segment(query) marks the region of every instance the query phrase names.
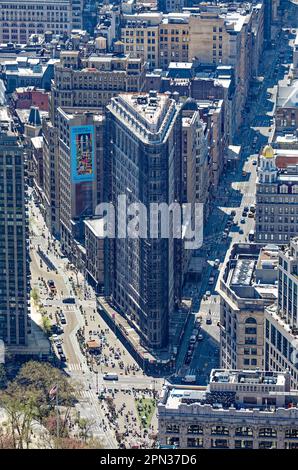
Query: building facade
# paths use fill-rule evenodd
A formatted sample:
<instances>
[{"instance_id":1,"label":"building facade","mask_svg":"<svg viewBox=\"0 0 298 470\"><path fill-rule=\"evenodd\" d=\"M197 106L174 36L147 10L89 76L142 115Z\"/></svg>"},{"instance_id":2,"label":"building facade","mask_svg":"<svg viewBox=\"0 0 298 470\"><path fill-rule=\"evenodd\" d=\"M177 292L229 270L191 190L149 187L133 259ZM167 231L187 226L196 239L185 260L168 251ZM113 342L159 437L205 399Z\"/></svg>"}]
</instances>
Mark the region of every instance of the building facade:
<instances>
[{"instance_id":1,"label":"building facade","mask_svg":"<svg viewBox=\"0 0 298 470\"><path fill-rule=\"evenodd\" d=\"M189 54L189 14L185 13L171 13L164 16L162 21L159 26L159 45L160 57L159 66L165 71L171 62L188 62Z\"/></svg>"},{"instance_id":2,"label":"building facade","mask_svg":"<svg viewBox=\"0 0 298 470\"><path fill-rule=\"evenodd\" d=\"M298 324L297 320L298 308L297 298L298 290L298 238L291 239L290 244L279 251L278 278L278 300L265 310L265 330L264 334L265 342L265 368L272 371L287 370L291 373L291 388L298 389Z\"/></svg>"},{"instance_id":3,"label":"building facade","mask_svg":"<svg viewBox=\"0 0 298 470\"><path fill-rule=\"evenodd\" d=\"M131 92L142 91L145 81L145 67L142 59L132 58L128 55L118 54L91 55L88 59L81 59L80 53L76 51L69 51L65 52L61 52L60 61L55 67L55 74L51 97L51 111L52 123L56 122L55 117L56 111L59 106L73 108L102 108L109 102L112 97L121 92Z\"/></svg>"},{"instance_id":4,"label":"building facade","mask_svg":"<svg viewBox=\"0 0 298 470\"><path fill-rule=\"evenodd\" d=\"M105 117L98 112L84 111L80 113L75 109L65 108L58 108L58 160L59 182L59 230L62 248L72 260L82 255L77 251L84 242L85 229L83 219L91 217L95 214L97 204L103 200L104 162L103 151L105 143L104 131L105 125Z\"/></svg>"},{"instance_id":5,"label":"building facade","mask_svg":"<svg viewBox=\"0 0 298 470\"><path fill-rule=\"evenodd\" d=\"M72 29L82 29L82 6L83 0L29 0L25 2L21 0L0 0L0 16L1 20L0 35L0 43L11 43L26 44L29 38L33 34L43 34L47 31L51 31L55 34L70 34Z\"/></svg>"},{"instance_id":6,"label":"building facade","mask_svg":"<svg viewBox=\"0 0 298 470\"><path fill-rule=\"evenodd\" d=\"M85 228L85 243L86 254L85 271L87 280L93 285L97 292L102 292L104 287L104 278L106 254L105 253L105 246L107 243L104 238L104 219L100 218L92 218L84 220Z\"/></svg>"},{"instance_id":7,"label":"building facade","mask_svg":"<svg viewBox=\"0 0 298 470\"><path fill-rule=\"evenodd\" d=\"M0 108L0 164L1 208L0 239L1 247L0 264L1 268L0 289L0 339L9 346L25 346L28 341L28 335L30 328L28 313L29 295L30 291L29 282L29 258L27 241L28 237L28 216L26 206L24 149L12 127L12 118L8 113L7 108Z\"/></svg>"},{"instance_id":8,"label":"building facade","mask_svg":"<svg viewBox=\"0 0 298 470\"><path fill-rule=\"evenodd\" d=\"M111 143L112 175L112 200L116 208L118 203L118 196L124 196L129 204L143 202L148 214L150 213L150 203L165 203L169 205L180 198L179 190L181 167L180 142L181 122L179 116L179 107L175 101L166 95L149 92L149 94L120 94L117 98L113 98L108 108L109 114L109 128ZM135 239L118 231L117 229L111 265L111 298L113 303L127 318L140 335L144 344L155 351L166 346L168 339L169 318L174 309L177 298L175 291L175 276L179 277L176 262L176 249L172 232L167 239L160 236L156 238L144 237ZM119 206L116 220L127 221L126 209ZM149 228L149 220L143 224L141 230Z\"/></svg>"},{"instance_id":9,"label":"building facade","mask_svg":"<svg viewBox=\"0 0 298 470\"><path fill-rule=\"evenodd\" d=\"M161 447L170 445L183 449L191 448L218 449L293 449L298 448L298 428L297 424L298 412L298 396L290 387L289 373L275 372L236 370L212 370L208 387L200 387L190 386L186 389L181 386L168 386L163 389L158 406L158 439Z\"/></svg>"},{"instance_id":10,"label":"building facade","mask_svg":"<svg viewBox=\"0 0 298 470\"><path fill-rule=\"evenodd\" d=\"M121 26L121 39L124 45L125 53L133 55L134 57L141 58L147 63L149 68L153 69L159 66L159 24L162 17L162 13L156 12L152 13L128 15L123 16Z\"/></svg>"},{"instance_id":11,"label":"building facade","mask_svg":"<svg viewBox=\"0 0 298 470\"><path fill-rule=\"evenodd\" d=\"M256 186L256 241L262 243L287 244L291 238L297 234L298 226L298 172L296 163L298 155L296 151L296 158L286 158L288 151L280 151L281 154L279 158L277 156L278 151L274 151L271 146L267 145L263 150L259 158L258 172Z\"/></svg>"},{"instance_id":12,"label":"building facade","mask_svg":"<svg viewBox=\"0 0 298 470\"><path fill-rule=\"evenodd\" d=\"M261 249L257 244L247 244L239 245L235 244L220 281L219 293L220 297L220 344L221 366L228 369L242 368L249 369L264 368L264 308L274 302L277 297L276 283L277 279L277 257L278 247L270 246Z\"/></svg>"},{"instance_id":13,"label":"building facade","mask_svg":"<svg viewBox=\"0 0 298 470\"><path fill-rule=\"evenodd\" d=\"M57 128L54 127L50 119L44 119L42 123L43 143L43 193L42 197L44 209L44 215L47 227L52 234L59 238L60 203L59 186L58 146L58 135Z\"/></svg>"}]
</instances>

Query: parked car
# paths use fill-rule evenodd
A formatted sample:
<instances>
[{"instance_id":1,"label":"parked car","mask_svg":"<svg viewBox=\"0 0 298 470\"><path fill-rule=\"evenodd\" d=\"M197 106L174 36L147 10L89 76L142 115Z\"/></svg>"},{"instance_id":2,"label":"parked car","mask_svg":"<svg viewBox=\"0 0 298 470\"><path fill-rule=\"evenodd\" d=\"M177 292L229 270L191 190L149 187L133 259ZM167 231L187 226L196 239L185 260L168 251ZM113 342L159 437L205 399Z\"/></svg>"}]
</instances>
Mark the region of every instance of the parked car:
<instances>
[{"instance_id":1,"label":"parked car","mask_svg":"<svg viewBox=\"0 0 298 470\"><path fill-rule=\"evenodd\" d=\"M240 221L241 224L245 224L245 220L243 217Z\"/></svg>"},{"instance_id":2,"label":"parked car","mask_svg":"<svg viewBox=\"0 0 298 470\"><path fill-rule=\"evenodd\" d=\"M190 338L190 345L193 346L191 345L195 344L196 340L196 335L192 335Z\"/></svg>"},{"instance_id":3,"label":"parked car","mask_svg":"<svg viewBox=\"0 0 298 470\"><path fill-rule=\"evenodd\" d=\"M243 211L242 213L242 217L247 217L247 212Z\"/></svg>"},{"instance_id":4,"label":"parked car","mask_svg":"<svg viewBox=\"0 0 298 470\"><path fill-rule=\"evenodd\" d=\"M191 356L187 356L185 360L185 364L188 365L191 363Z\"/></svg>"},{"instance_id":5,"label":"parked car","mask_svg":"<svg viewBox=\"0 0 298 470\"><path fill-rule=\"evenodd\" d=\"M75 298L71 297L67 298L65 298L61 301L64 303L71 304L75 304Z\"/></svg>"}]
</instances>

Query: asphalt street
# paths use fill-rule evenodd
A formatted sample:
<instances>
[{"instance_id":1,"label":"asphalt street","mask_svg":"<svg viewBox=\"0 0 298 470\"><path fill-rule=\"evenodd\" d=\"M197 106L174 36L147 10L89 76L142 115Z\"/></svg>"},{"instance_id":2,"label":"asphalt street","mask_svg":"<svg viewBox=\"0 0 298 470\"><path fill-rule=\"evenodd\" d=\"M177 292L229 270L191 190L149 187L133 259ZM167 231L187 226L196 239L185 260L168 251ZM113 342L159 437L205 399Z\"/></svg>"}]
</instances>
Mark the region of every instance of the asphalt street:
<instances>
[{"instance_id":1,"label":"asphalt street","mask_svg":"<svg viewBox=\"0 0 298 470\"><path fill-rule=\"evenodd\" d=\"M208 382L211 369L219 366L219 328L217 324L220 318L220 300L217 290L221 270L228 258L232 247L234 243L247 242L249 232L255 228L255 219L242 216L244 207L249 207L255 203L255 192L257 173L257 167L256 163L259 152L263 146L272 141L274 133L274 115L276 102L277 84L282 80L287 80L287 76L292 57L292 49L287 40L282 40L285 31L277 40L277 47L265 51L260 70L260 77L251 88L244 121L235 142L242 146L241 158L235 168L227 168L226 173L217 191L217 195L212 204L212 211L204 232L204 243L199 255L204 259L204 274L201 281L197 284L187 284L185 288L185 294L193 297L193 309L192 316L187 326L177 360L177 374L170 379L178 382L184 375L197 375L197 383L203 385ZM185 358L189 346L189 342L196 319L201 319L201 331L204 340L197 341L190 364L185 364ZM227 237L222 237L232 210L236 213L233 219L236 223L230 229ZM214 267L214 262L217 258L221 261L218 269ZM215 277L214 283L210 285L209 280L211 275ZM211 318L212 324L206 324L206 318Z\"/></svg>"}]
</instances>

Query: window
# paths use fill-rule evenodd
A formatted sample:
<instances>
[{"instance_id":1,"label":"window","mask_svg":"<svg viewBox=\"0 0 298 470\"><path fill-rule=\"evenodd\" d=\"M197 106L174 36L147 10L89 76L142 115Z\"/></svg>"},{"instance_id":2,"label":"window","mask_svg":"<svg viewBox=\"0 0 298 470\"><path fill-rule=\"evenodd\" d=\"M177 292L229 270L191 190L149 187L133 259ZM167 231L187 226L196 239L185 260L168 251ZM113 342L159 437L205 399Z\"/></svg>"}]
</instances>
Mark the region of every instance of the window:
<instances>
[{"instance_id":1,"label":"window","mask_svg":"<svg viewBox=\"0 0 298 470\"><path fill-rule=\"evenodd\" d=\"M260 441L259 444L259 449L271 449L276 448L276 442L274 441Z\"/></svg>"},{"instance_id":2,"label":"window","mask_svg":"<svg viewBox=\"0 0 298 470\"><path fill-rule=\"evenodd\" d=\"M277 433L277 431L273 428L260 428L259 433L259 437L276 437Z\"/></svg>"},{"instance_id":3,"label":"window","mask_svg":"<svg viewBox=\"0 0 298 470\"><path fill-rule=\"evenodd\" d=\"M293 428L286 430L285 433L285 438L298 438L298 428Z\"/></svg>"},{"instance_id":4,"label":"window","mask_svg":"<svg viewBox=\"0 0 298 470\"><path fill-rule=\"evenodd\" d=\"M235 430L235 436L253 436L253 431L251 427L243 426L241 427L237 427Z\"/></svg>"},{"instance_id":5,"label":"window","mask_svg":"<svg viewBox=\"0 0 298 470\"><path fill-rule=\"evenodd\" d=\"M187 441L187 447L192 447L194 448L203 447L203 438L188 438Z\"/></svg>"},{"instance_id":6,"label":"window","mask_svg":"<svg viewBox=\"0 0 298 470\"><path fill-rule=\"evenodd\" d=\"M247 334L252 335L257 334L257 328L253 327L246 327L245 330L245 334Z\"/></svg>"},{"instance_id":7,"label":"window","mask_svg":"<svg viewBox=\"0 0 298 470\"><path fill-rule=\"evenodd\" d=\"M228 443L227 439L211 439L211 447L214 448L228 448Z\"/></svg>"},{"instance_id":8,"label":"window","mask_svg":"<svg viewBox=\"0 0 298 470\"><path fill-rule=\"evenodd\" d=\"M179 425L175 424L167 424L166 428L166 432L169 433L178 433L180 432L180 428Z\"/></svg>"},{"instance_id":9,"label":"window","mask_svg":"<svg viewBox=\"0 0 298 470\"><path fill-rule=\"evenodd\" d=\"M203 434L203 430L202 426L194 424L195 425L189 425L187 429L187 433L190 434Z\"/></svg>"},{"instance_id":10,"label":"window","mask_svg":"<svg viewBox=\"0 0 298 470\"><path fill-rule=\"evenodd\" d=\"M281 195L282 194L287 194L288 192L288 186L284 184L279 187Z\"/></svg>"},{"instance_id":11,"label":"window","mask_svg":"<svg viewBox=\"0 0 298 470\"><path fill-rule=\"evenodd\" d=\"M251 440L235 440L235 449L252 449L253 447L253 441Z\"/></svg>"},{"instance_id":12,"label":"window","mask_svg":"<svg viewBox=\"0 0 298 470\"><path fill-rule=\"evenodd\" d=\"M211 434L214 435L214 434L221 435L229 435L229 429L227 427L223 426L213 426L211 429Z\"/></svg>"},{"instance_id":13,"label":"window","mask_svg":"<svg viewBox=\"0 0 298 470\"><path fill-rule=\"evenodd\" d=\"M255 318L251 317L250 317L246 319L245 323L248 324L246 323L252 324L256 324L257 322Z\"/></svg>"}]
</instances>

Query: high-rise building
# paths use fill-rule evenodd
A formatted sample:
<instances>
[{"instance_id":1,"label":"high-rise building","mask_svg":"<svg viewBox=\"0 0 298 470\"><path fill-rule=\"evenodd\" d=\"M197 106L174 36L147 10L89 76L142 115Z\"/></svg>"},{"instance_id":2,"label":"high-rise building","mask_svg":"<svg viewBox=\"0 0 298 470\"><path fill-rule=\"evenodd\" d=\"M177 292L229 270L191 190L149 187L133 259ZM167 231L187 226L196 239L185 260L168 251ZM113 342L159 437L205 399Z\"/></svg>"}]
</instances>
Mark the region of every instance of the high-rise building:
<instances>
[{"instance_id":1,"label":"high-rise building","mask_svg":"<svg viewBox=\"0 0 298 470\"><path fill-rule=\"evenodd\" d=\"M0 338L9 346L22 346L27 344L27 338L29 330L28 308L29 296L29 263L28 248L26 240L28 236L28 217L25 202L25 184L24 149L12 127L12 118L8 113L7 108L1 107L0 112L0 184L1 192L0 199L1 211L0 234Z\"/></svg>"},{"instance_id":2,"label":"high-rise building","mask_svg":"<svg viewBox=\"0 0 298 470\"><path fill-rule=\"evenodd\" d=\"M205 132L206 124L201 120L199 111L198 104L195 100L188 98L182 108L182 157L183 193L183 202L198 202L206 205L206 211L209 191L212 177L211 173L212 169L210 163L210 158L208 150L208 144Z\"/></svg>"},{"instance_id":3,"label":"high-rise building","mask_svg":"<svg viewBox=\"0 0 298 470\"><path fill-rule=\"evenodd\" d=\"M52 234L59 237L59 222L60 216L59 211L60 207L59 184L58 150L58 135L57 128L54 127L50 119L44 119L42 123L43 141L43 182L44 186L43 191L43 197L44 215L47 227Z\"/></svg>"},{"instance_id":4,"label":"high-rise building","mask_svg":"<svg viewBox=\"0 0 298 470\"><path fill-rule=\"evenodd\" d=\"M80 244L84 242L85 230L84 219L91 217L95 214L97 204L103 200L104 158L105 138L104 134L105 124L105 117L97 111L91 111L83 110L79 113L77 109L65 108L58 108L58 124L57 128L58 138L59 206L59 231L61 239L62 248L72 260L79 260L81 255Z\"/></svg>"},{"instance_id":5,"label":"high-rise building","mask_svg":"<svg viewBox=\"0 0 298 470\"><path fill-rule=\"evenodd\" d=\"M274 302L277 297L277 263L278 247L269 245L261 249L261 245L253 244L235 244L220 281L219 293L220 297L220 344L221 366L230 369L240 368L247 369L264 368L263 359L264 337L264 308Z\"/></svg>"},{"instance_id":6,"label":"high-rise building","mask_svg":"<svg viewBox=\"0 0 298 470\"><path fill-rule=\"evenodd\" d=\"M298 125L298 108L297 104L296 97L298 90L298 84L296 79L290 85L286 85L282 83L278 85L278 89L276 106L275 115L275 132L283 134L288 133L295 133ZM294 56L293 61L296 68L297 58L297 51ZM293 74L297 73L294 67ZM293 49L297 48L297 44Z\"/></svg>"},{"instance_id":7,"label":"high-rise building","mask_svg":"<svg viewBox=\"0 0 298 470\"><path fill-rule=\"evenodd\" d=\"M144 344L149 348L157 350L167 345L168 338L169 320L179 296L176 290L176 281L180 275L177 259L176 242L170 229L169 238L162 238L159 231L158 238L150 238L149 225L150 204L172 203L180 200L181 168L181 150L180 143L181 123L178 104L166 94L160 94L152 91L147 94L121 94L112 100L108 108L109 115L108 119L111 143L112 181L112 202L117 206L119 196L125 196L128 205L140 202L145 206L148 216L147 224L141 228L147 230L147 237L133 238L126 234L121 235L117 229L111 265L111 297L114 304L127 318L137 330ZM120 208L116 220L126 221L126 212Z\"/></svg>"},{"instance_id":8,"label":"high-rise building","mask_svg":"<svg viewBox=\"0 0 298 470\"><path fill-rule=\"evenodd\" d=\"M289 246L281 249L279 253L278 274L278 300L265 310L265 330L264 334L265 348L265 368L272 371L289 370L291 374L291 384L292 388L298 389L298 304L297 300L298 294L298 238L294 237L290 242Z\"/></svg>"},{"instance_id":9,"label":"high-rise building","mask_svg":"<svg viewBox=\"0 0 298 470\"><path fill-rule=\"evenodd\" d=\"M79 51L62 51L60 57L60 62L55 65L55 74L51 97L51 121L56 125L56 113L59 106L73 108L96 108L103 107L109 103L110 99L118 93L142 91L145 81L145 65L143 60L139 58L133 58L128 55L122 54L120 49L120 53L112 54L92 55L87 58L81 58Z\"/></svg>"},{"instance_id":10,"label":"high-rise building","mask_svg":"<svg viewBox=\"0 0 298 470\"><path fill-rule=\"evenodd\" d=\"M149 68L157 68L159 64L159 28L158 26L162 18L162 13L158 12L147 12L145 13L130 15L124 15L121 24L121 36L124 47L127 54L132 54L136 57L141 58L147 62Z\"/></svg>"},{"instance_id":11,"label":"high-rise building","mask_svg":"<svg viewBox=\"0 0 298 470\"><path fill-rule=\"evenodd\" d=\"M14 42L12 43L26 44L31 34L44 34L47 30L60 35L65 33L70 34L73 29L82 29L82 8L83 0L29 0L25 2L22 0L0 0L0 17L1 21L0 32L0 42L3 43Z\"/></svg>"},{"instance_id":12,"label":"high-rise building","mask_svg":"<svg viewBox=\"0 0 298 470\"><path fill-rule=\"evenodd\" d=\"M290 377L288 372L278 372L238 370L220 370L212 369L209 384L205 387L170 385L163 389L158 406L158 440L161 447L173 446L183 449L189 448L220 449L291 449L298 448L298 428L297 424L298 414L298 393L290 388Z\"/></svg>"},{"instance_id":13,"label":"high-rise building","mask_svg":"<svg viewBox=\"0 0 298 470\"><path fill-rule=\"evenodd\" d=\"M297 151L279 149L275 150L268 144L263 150L259 158L258 173L256 185L256 241L263 243L272 243L281 244L288 243L291 237L297 235L298 231L298 173L297 168L298 156Z\"/></svg>"},{"instance_id":14,"label":"high-rise building","mask_svg":"<svg viewBox=\"0 0 298 470\"><path fill-rule=\"evenodd\" d=\"M207 6L205 10L199 9L198 13L190 16L189 23L189 60L196 59L199 63L231 65L235 68L235 74L237 94L237 105L235 111L238 116L236 120L238 126L241 121L241 114L247 95L249 78L251 73L250 65L251 49L251 43L249 42L248 27L249 18L241 14L240 10L228 11L223 13L220 5Z\"/></svg>"},{"instance_id":15,"label":"high-rise building","mask_svg":"<svg viewBox=\"0 0 298 470\"><path fill-rule=\"evenodd\" d=\"M189 58L189 13L171 13L164 16L162 21L159 26L159 49L160 53L159 64L161 68L166 69L171 62L187 62Z\"/></svg>"}]
</instances>

